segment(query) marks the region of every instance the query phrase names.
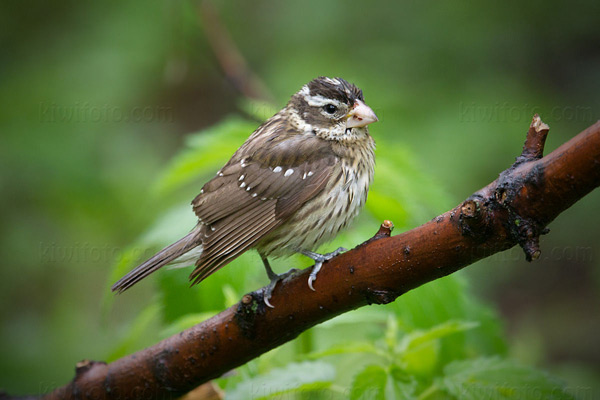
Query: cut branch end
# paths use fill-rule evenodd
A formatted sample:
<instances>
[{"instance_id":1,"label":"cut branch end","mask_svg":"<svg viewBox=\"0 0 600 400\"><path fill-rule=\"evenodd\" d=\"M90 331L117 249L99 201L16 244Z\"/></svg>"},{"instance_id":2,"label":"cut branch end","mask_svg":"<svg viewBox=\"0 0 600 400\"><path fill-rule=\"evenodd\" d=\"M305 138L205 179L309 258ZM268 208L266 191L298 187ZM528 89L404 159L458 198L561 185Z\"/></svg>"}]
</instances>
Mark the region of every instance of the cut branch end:
<instances>
[{"instance_id":1,"label":"cut branch end","mask_svg":"<svg viewBox=\"0 0 600 400\"><path fill-rule=\"evenodd\" d=\"M379 239L385 237L390 237L391 235L392 230L394 229L394 225L392 221L388 220L384 220L376 234L374 235L373 239Z\"/></svg>"},{"instance_id":2,"label":"cut branch end","mask_svg":"<svg viewBox=\"0 0 600 400\"><path fill-rule=\"evenodd\" d=\"M550 129L548 125L543 122L538 114L535 114L530 125L521 155L517 159L517 163L536 160L542 158L547 135Z\"/></svg>"}]
</instances>

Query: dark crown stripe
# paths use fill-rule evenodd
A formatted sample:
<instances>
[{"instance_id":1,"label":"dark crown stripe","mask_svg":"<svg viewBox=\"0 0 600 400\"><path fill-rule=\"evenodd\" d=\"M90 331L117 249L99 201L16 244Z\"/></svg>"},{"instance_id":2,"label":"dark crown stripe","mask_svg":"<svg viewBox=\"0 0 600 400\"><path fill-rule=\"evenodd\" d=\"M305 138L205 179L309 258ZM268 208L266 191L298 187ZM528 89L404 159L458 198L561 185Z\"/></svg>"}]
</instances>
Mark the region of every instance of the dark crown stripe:
<instances>
[{"instance_id":1,"label":"dark crown stripe","mask_svg":"<svg viewBox=\"0 0 600 400\"><path fill-rule=\"evenodd\" d=\"M324 97L338 100L350 105L352 105L357 98L364 102L362 91L354 85L341 78L333 78L339 82L339 84L333 83L325 77L319 77L308 83L309 93L312 95L319 95Z\"/></svg>"}]
</instances>

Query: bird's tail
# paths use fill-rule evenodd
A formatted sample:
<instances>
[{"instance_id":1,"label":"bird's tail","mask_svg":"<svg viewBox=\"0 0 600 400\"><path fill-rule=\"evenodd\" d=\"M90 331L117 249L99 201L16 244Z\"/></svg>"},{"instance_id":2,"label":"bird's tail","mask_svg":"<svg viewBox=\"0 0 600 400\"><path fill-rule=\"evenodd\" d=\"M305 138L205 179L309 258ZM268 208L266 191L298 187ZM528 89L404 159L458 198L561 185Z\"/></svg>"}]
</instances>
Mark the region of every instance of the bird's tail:
<instances>
[{"instance_id":1,"label":"bird's tail","mask_svg":"<svg viewBox=\"0 0 600 400\"><path fill-rule=\"evenodd\" d=\"M193 251L197 257L201 251L200 231L198 226L186 236L174 243L166 247L149 259L129 272L112 286L112 290L120 293L126 290L147 276L164 266L174 261L181 261L183 255L199 246L200 251Z\"/></svg>"}]
</instances>

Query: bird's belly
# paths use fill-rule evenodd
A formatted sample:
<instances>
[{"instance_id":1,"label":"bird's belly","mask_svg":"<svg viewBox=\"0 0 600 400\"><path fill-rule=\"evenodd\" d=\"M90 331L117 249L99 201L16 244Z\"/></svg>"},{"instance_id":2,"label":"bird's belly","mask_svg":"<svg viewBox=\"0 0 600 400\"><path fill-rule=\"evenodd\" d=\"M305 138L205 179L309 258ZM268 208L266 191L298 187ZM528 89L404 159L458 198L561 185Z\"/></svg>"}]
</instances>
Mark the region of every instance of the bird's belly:
<instances>
[{"instance_id":1,"label":"bird's belly","mask_svg":"<svg viewBox=\"0 0 600 400\"><path fill-rule=\"evenodd\" d=\"M334 238L339 231L347 227L359 212L366 202L367 194L372 175L367 172L361 175L357 175L352 172L343 174L344 180L340 183L331 185L323 193L307 203L294 215L286 222L257 243L256 248L265 255L277 257L290 255L301 250L314 250L320 245Z\"/></svg>"}]
</instances>

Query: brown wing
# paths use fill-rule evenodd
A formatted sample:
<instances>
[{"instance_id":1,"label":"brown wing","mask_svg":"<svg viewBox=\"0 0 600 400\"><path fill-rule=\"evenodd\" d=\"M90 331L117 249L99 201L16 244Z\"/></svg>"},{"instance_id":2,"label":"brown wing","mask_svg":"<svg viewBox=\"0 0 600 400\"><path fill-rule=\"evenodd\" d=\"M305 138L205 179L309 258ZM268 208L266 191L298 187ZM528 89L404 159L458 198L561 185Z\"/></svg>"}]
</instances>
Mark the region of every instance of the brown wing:
<instances>
[{"instance_id":1,"label":"brown wing","mask_svg":"<svg viewBox=\"0 0 600 400\"><path fill-rule=\"evenodd\" d=\"M255 136L245 143L224 168L210 181L204 186L202 191L192 203L195 212L202 224L206 225L204 237L202 241L203 251L190 277L196 284L241 254L274 229L283 223L305 203L323 190L327 183L337 159L327 142L315 137L289 133L273 135L264 139Z\"/></svg>"}]
</instances>

